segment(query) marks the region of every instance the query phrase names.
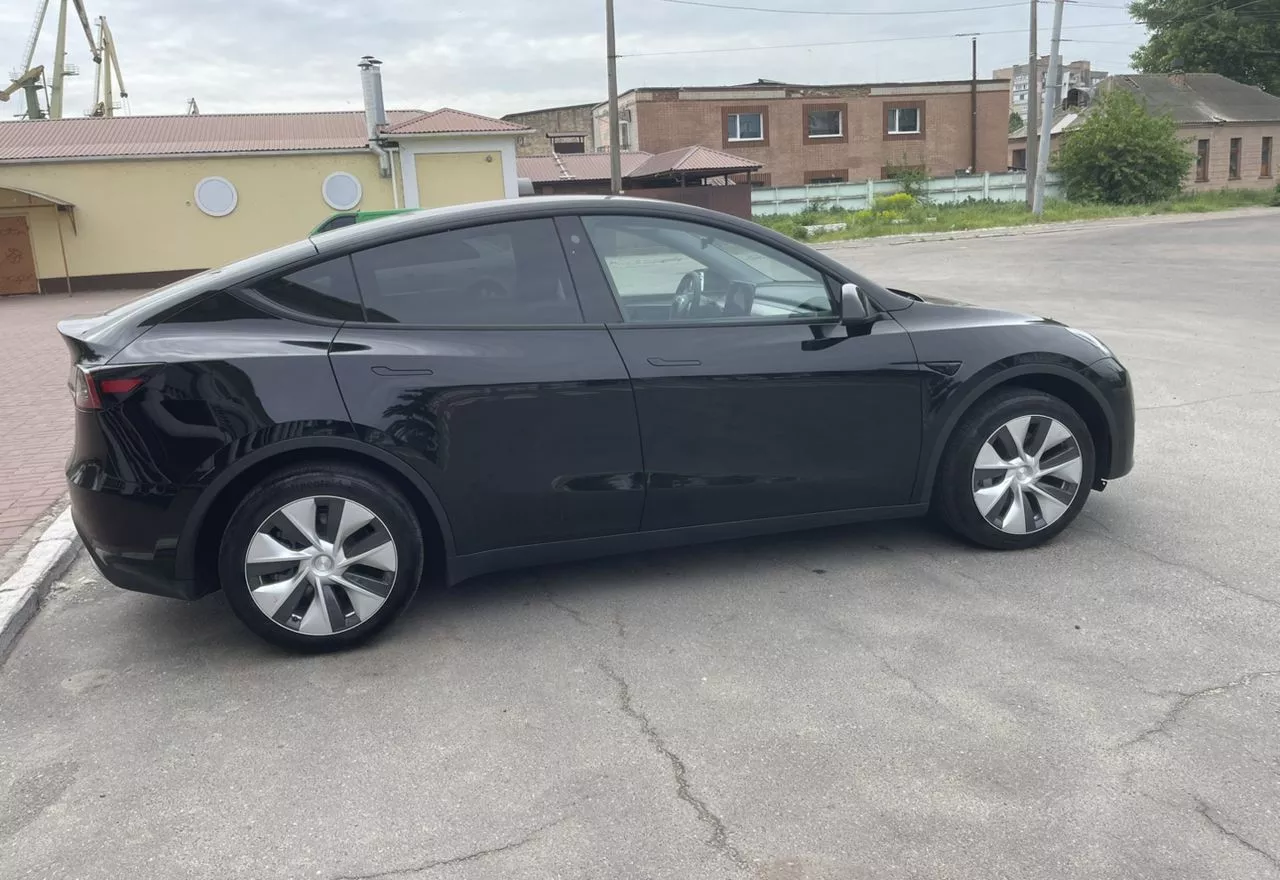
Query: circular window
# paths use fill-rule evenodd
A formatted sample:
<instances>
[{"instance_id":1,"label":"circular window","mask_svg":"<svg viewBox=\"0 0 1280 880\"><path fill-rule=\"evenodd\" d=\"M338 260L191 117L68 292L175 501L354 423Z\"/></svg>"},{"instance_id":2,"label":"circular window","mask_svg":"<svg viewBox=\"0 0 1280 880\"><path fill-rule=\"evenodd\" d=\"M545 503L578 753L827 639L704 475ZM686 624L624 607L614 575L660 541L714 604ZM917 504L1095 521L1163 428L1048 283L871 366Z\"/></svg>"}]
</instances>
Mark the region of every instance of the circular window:
<instances>
[{"instance_id":1,"label":"circular window","mask_svg":"<svg viewBox=\"0 0 1280 880\"><path fill-rule=\"evenodd\" d=\"M220 217L228 215L236 208L238 200L237 192L233 184L223 177L212 176L204 178L195 187L195 201L198 208L206 214L215 217Z\"/></svg>"},{"instance_id":2,"label":"circular window","mask_svg":"<svg viewBox=\"0 0 1280 880\"><path fill-rule=\"evenodd\" d=\"M349 173L343 172L335 172L326 177L322 186L322 194L326 203L335 210L350 210L358 205L362 197L362 188L358 179Z\"/></svg>"}]
</instances>

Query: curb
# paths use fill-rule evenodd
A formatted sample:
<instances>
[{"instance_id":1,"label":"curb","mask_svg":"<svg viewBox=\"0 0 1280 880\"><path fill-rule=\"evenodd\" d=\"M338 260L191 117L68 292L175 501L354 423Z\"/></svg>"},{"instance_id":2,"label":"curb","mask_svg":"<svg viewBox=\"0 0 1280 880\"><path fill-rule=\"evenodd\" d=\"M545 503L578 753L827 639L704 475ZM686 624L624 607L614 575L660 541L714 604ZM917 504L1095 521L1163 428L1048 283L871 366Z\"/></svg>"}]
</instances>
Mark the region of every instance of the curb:
<instances>
[{"instance_id":1,"label":"curb","mask_svg":"<svg viewBox=\"0 0 1280 880\"><path fill-rule=\"evenodd\" d=\"M71 513L68 508L62 512L38 538L15 573L0 585L0 663L6 658L24 627L34 616L51 585L69 566L82 544L71 521Z\"/></svg>"}]
</instances>

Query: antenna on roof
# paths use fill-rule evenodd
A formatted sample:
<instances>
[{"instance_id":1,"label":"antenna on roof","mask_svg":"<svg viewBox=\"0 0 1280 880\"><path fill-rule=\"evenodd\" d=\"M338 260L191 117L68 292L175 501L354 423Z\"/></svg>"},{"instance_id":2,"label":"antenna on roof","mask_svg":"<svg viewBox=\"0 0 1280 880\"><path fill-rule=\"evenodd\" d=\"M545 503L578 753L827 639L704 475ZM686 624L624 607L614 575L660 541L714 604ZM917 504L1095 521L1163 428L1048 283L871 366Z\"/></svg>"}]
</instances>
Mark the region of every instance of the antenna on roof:
<instances>
[{"instance_id":1,"label":"antenna on roof","mask_svg":"<svg viewBox=\"0 0 1280 880\"><path fill-rule=\"evenodd\" d=\"M192 97L187 100L186 108L186 115L200 115L200 111L195 97Z\"/></svg>"}]
</instances>

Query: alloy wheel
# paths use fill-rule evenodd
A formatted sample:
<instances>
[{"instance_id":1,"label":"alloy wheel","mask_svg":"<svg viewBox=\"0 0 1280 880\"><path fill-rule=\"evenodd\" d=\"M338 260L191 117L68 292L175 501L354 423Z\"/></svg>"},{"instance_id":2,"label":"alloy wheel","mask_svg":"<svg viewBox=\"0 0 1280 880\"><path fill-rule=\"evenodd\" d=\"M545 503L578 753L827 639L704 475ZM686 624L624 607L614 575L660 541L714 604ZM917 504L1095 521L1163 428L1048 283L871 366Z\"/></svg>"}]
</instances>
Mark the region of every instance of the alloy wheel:
<instances>
[{"instance_id":1,"label":"alloy wheel","mask_svg":"<svg viewBox=\"0 0 1280 880\"><path fill-rule=\"evenodd\" d=\"M368 508L352 500L331 496L312 496L289 502L267 517L253 534L245 555L245 574L252 599L262 613L278 625L303 635L324 636L344 632L370 619L383 607L395 583L398 562L395 542L383 521Z\"/></svg>"},{"instance_id":2,"label":"alloy wheel","mask_svg":"<svg viewBox=\"0 0 1280 880\"><path fill-rule=\"evenodd\" d=\"M972 492L978 511L990 525L1008 534L1028 534L1048 528L1066 513L1079 492L1083 471L1083 457L1077 438L1065 424L1049 416L1027 414L1008 421L993 432L980 449L973 469Z\"/></svg>"}]
</instances>

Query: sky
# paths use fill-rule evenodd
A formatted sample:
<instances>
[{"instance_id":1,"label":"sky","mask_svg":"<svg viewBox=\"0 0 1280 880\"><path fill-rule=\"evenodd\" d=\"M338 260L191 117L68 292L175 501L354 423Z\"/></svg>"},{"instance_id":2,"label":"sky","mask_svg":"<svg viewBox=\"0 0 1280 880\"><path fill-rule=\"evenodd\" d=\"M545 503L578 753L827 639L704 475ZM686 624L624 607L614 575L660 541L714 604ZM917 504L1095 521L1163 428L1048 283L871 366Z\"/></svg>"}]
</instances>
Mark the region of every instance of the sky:
<instances>
[{"instance_id":1,"label":"sky","mask_svg":"<svg viewBox=\"0 0 1280 880\"><path fill-rule=\"evenodd\" d=\"M195 97L202 113L361 109L357 60L368 53L382 59L387 108L431 110L444 106L490 115L606 99L605 0L495 0L447 9L437 0L381 0L371 3L306 0L167 0L84 0L90 17L107 16L129 93L127 112L135 114L185 113L187 98ZM969 78L970 37L955 35L978 32L979 75L1028 59L1028 0L615 0L620 90L644 86L735 84L765 79L810 83L886 82ZM1076 0L1065 7L1062 55L1066 61L1082 58L1111 73L1130 70L1129 55L1144 40L1144 28L1129 18L1124 0ZM6 0L0 7L0 73L19 66L38 0ZM83 75L66 81L65 115L80 114L91 105L94 68L82 30L73 12L67 36L68 61L79 65ZM52 0L33 63L52 67L57 0ZM1048 52L1053 5L1043 1L1039 8L1041 54ZM0 109L0 120L20 111L20 95ZM757 6L783 12L712 7Z\"/></svg>"}]
</instances>

